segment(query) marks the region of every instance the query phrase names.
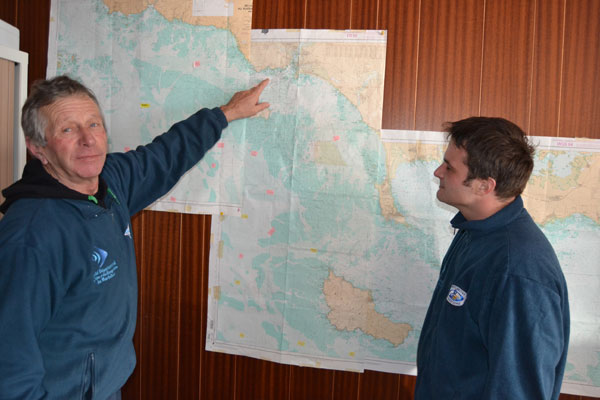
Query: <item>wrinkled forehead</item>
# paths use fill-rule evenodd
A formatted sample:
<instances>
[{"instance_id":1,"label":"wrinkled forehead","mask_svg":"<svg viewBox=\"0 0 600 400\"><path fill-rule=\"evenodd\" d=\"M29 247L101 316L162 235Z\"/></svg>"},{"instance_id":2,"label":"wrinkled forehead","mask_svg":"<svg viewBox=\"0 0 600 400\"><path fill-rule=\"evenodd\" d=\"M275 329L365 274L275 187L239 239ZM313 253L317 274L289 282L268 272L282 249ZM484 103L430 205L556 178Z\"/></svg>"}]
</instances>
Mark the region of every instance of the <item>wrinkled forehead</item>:
<instances>
[{"instance_id":1,"label":"wrinkled forehead","mask_svg":"<svg viewBox=\"0 0 600 400\"><path fill-rule=\"evenodd\" d=\"M49 123L54 124L69 120L77 120L87 118L102 118L101 112L98 106L94 100L85 94L76 94L58 98L53 102L45 106L40 109Z\"/></svg>"}]
</instances>

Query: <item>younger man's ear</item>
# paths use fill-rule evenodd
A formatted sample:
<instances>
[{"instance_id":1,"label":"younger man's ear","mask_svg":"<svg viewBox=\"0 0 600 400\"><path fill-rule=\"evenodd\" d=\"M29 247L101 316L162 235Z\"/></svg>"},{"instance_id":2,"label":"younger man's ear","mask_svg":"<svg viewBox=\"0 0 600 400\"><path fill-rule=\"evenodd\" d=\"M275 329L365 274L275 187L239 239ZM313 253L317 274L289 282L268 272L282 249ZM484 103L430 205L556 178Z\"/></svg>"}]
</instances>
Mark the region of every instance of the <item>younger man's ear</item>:
<instances>
[{"instance_id":1,"label":"younger man's ear","mask_svg":"<svg viewBox=\"0 0 600 400\"><path fill-rule=\"evenodd\" d=\"M479 195L486 195L494 192L496 185L496 180L490 177L486 179L478 179L476 183L476 190Z\"/></svg>"}]
</instances>

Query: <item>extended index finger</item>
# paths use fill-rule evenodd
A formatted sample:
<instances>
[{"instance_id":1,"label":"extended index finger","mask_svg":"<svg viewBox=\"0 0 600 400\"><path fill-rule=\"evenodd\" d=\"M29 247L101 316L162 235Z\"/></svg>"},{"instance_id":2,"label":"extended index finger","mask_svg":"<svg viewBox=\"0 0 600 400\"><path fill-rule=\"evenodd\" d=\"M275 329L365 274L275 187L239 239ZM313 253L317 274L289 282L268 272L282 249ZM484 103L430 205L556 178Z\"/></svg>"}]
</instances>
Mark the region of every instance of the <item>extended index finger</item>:
<instances>
[{"instance_id":1,"label":"extended index finger","mask_svg":"<svg viewBox=\"0 0 600 400\"><path fill-rule=\"evenodd\" d=\"M260 95L264 89L268 84L270 80L267 78L266 78L253 88L257 91L258 96L260 96Z\"/></svg>"}]
</instances>

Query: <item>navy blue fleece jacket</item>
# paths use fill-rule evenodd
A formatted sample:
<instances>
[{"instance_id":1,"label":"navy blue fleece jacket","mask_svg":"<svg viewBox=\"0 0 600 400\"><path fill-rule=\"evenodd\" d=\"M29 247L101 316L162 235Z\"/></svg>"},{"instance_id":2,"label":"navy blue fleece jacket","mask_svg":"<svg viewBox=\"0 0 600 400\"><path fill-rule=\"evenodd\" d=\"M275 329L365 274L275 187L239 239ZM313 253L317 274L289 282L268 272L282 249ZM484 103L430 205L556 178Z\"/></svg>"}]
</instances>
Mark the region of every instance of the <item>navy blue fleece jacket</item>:
<instances>
[{"instance_id":1,"label":"navy blue fleece jacket","mask_svg":"<svg viewBox=\"0 0 600 400\"><path fill-rule=\"evenodd\" d=\"M178 123L150 144L129 152L108 154L102 173L99 204L76 192L71 191L55 181L33 160L26 167L23 179L3 192L8 199L3 208L9 207L0 223L0 399L105 399L123 385L133 371L136 361L132 340L136 324L137 292L136 264L130 217L164 194L218 141L227 121L220 109L203 109L186 120Z\"/></svg>"},{"instance_id":2,"label":"navy blue fleece jacket","mask_svg":"<svg viewBox=\"0 0 600 400\"><path fill-rule=\"evenodd\" d=\"M419 340L417 358L418 373L415 394L415 400L456 399L558 399L566 361L570 326L567 286L557 258L549 242L524 208L521 197L491 217L480 221L467 221L459 212L452 220L452 226L458 231L443 261L438 282L427 313Z\"/></svg>"}]
</instances>

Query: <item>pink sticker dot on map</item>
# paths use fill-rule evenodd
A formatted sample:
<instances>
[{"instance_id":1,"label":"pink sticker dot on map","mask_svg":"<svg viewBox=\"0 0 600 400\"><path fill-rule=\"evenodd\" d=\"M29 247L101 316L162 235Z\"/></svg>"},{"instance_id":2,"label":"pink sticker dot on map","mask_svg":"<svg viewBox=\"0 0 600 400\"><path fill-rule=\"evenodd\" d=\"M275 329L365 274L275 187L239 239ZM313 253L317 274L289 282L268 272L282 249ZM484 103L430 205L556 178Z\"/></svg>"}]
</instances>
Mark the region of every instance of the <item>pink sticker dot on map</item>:
<instances>
[{"instance_id":1,"label":"pink sticker dot on map","mask_svg":"<svg viewBox=\"0 0 600 400\"><path fill-rule=\"evenodd\" d=\"M275 230L276 229L272 227L268 232L268 235L271 236L274 234Z\"/></svg>"},{"instance_id":2,"label":"pink sticker dot on map","mask_svg":"<svg viewBox=\"0 0 600 400\"><path fill-rule=\"evenodd\" d=\"M176 198L172 196L170 197L170 201L176 201Z\"/></svg>"},{"instance_id":3,"label":"pink sticker dot on map","mask_svg":"<svg viewBox=\"0 0 600 400\"><path fill-rule=\"evenodd\" d=\"M274 195L274 191L270 189L269 189L265 192L269 195Z\"/></svg>"},{"instance_id":4,"label":"pink sticker dot on map","mask_svg":"<svg viewBox=\"0 0 600 400\"><path fill-rule=\"evenodd\" d=\"M243 259L244 255L241 253L238 255L239 259Z\"/></svg>"},{"instance_id":5,"label":"pink sticker dot on map","mask_svg":"<svg viewBox=\"0 0 600 400\"><path fill-rule=\"evenodd\" d=\"M126 152L130 151L132 149L129 147L125 147L124 150Z\"/></svg>"},{"instance_id":6,"label":"pink sticker dot on map","mask_svg":"<svg viewBox=\"0 0 600 400\"><path fill-rule=\"evenodd\" d=\"M196 68L200 67L201 63L200 61L194 61L193 66L195 68Z\"/></svg>"},{"instance_id":7,"label":"pink sticker dot on map","mask_svg":"<svg viewBox=\"0 0 600 400\"><path fill-rule=\"evenodd\" d=\"M225 146L225 144L221 142L217 144L217 147L220 148L224 148Z\"/></svg>"},{"instance_id":8,"label":"pink sticker dot on map","mask_svg":"<svg viewBox=\"0 0 600 400\"><path fill-rule=\"evenodd\" d=\"M257 156L258 152L256 151L252 151L250 152L251 156Z\"/></svg>"},{"instance_id":9,"label":"pink sticker dot on map","mask_svg":"<svg viewBox=\"0 0 600 400\"><path fill-rule=\"evenodd\" d=\"M216 166L215 162L214 164L213 162L211 165L211 168L215 168Z\"/></svg>"},{"instance_id":10,"label":"pink sticker dot on map","mask_svg":"<svg viewBox=\"0 0 600 400\"><path fill-rule=\"evenodd\" d=\"M334 142L335 141L338 141L340 138L341 137L337 135L333 137Z\"/></svg>"}]
</instances>

